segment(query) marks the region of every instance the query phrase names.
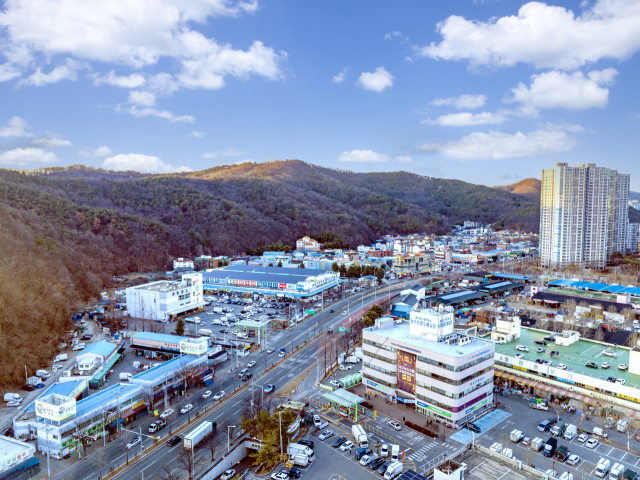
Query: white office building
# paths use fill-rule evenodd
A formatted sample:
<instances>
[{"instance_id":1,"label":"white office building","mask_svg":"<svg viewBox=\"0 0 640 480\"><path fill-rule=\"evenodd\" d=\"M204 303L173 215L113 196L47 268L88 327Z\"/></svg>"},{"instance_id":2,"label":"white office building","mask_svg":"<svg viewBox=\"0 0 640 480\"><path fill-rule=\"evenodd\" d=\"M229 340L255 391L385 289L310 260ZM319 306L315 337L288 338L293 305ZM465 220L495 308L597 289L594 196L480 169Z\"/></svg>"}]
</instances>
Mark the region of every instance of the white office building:
<instances>
[{"instance_id":1,"label":"white office building","mask_svg":"<svg viewBox=\"0 0 640 480\"><path fill-rule=\"evenodd\" d=\"M626 245L626 254L634 254L639 252L638 245L640 241L640 224L636 223L630 223L627 228Z\"/></svg>"},{"instance_id":2,"label":"white office building","mask_svg":"<svg viewBox=\"0 0 640 480\"><path fill-rule=\"evenodd\" d=\"M629 190L630 176L608 168L598 167L594 164L587 164L571 167L566 163L558 163L555 167L543 170L541 190L540 257L543 265L552 268L563 268L569 265L603 268L613 252L624 252L626 247Z\"/></svg>"},{"instance_id":3,"label":"white office building","mask_svg":"<svg viewBox=\"0 0 640 480\"><path fill-rule=\"evenodd\" d=\"M127 310L131 317L162 321L169 321L176 316L204 306L202 274L198 273L184 274L181 281L158 281L126 289Z\"/></svg>"},{"instance_id":4,"label":"white office building","mask_svg":"<svg viewBox=\"0 0 640 480\"><path fill-rule=\"evenodd\" d=\"M410 321L396 324L391 317L383 317L377 320L375 326L363 330L363 381L368 388L382 393L391 401L408 404L415 404L417 412L455 426L462 425L493 403L492 397L494 370L494 343L454 332L454 313L451 307L441 306L437 309L426 309L410 312Z\"/></svg>"}]
</instances>

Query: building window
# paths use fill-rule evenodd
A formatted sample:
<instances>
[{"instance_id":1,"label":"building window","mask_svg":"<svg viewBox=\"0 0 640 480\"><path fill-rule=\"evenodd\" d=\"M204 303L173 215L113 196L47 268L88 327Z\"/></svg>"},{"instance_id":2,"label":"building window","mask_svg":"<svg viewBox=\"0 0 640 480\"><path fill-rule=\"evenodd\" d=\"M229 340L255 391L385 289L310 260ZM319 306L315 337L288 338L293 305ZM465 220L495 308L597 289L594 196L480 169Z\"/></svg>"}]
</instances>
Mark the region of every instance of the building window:
<instances>
[{"instance_id":1,"label":"building window","mask_svg":"<svg viewBox=\"0 0 640 480\"><path fill-rule=\"evenodd\" d=\"M397 364L397 359L390 359L386 357L372 353L363 349L363 355L377 359L391 364Z\"/></svg>"},{"instance_id":2,"label":"building window","mask_svg":"<svg viewBox=\"0 0 640 480\"><path fill-rule=\"evenodd\" d=\"M389 375L394 376L398 375L396 374L398 373L394 371L390 371L378 366L366 362L362 362L364 366L376 371Z\"/></svg>"},{"instance_id":3,"label":"building window","mask_svg":"<svg viewBox=\"0 0 640 480\"><path fill-rule=\"evenodd\" d=\"M363 378L372 380L372 381L391 388L396 388L396 384L394 382L393 384L384 380L380 379L379 379L368 374L362 374Z\"/></svg>"},{"instance_id":4,"label":"building window","mask_svg":"<svg viewBox=\"0 0 640 480\"><path fill-rule=\"evenodd\" d=\"M364 342L366 344L377 347L377 348L381 348L391 352L397 352L396 348L381 344L380 343L365 339Z\"/></svg>"}]
</instances>

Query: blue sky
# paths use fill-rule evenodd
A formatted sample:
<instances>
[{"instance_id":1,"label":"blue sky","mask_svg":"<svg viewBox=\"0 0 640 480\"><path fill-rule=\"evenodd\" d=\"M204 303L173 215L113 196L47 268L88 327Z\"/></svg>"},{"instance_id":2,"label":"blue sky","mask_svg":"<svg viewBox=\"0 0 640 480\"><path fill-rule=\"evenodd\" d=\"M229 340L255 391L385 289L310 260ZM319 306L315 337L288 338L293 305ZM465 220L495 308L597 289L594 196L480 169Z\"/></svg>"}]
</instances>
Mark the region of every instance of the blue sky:
<instances>
[{"instance_id":1,"label":"blue sky","mask_svg":"<svg viewBox=\"0 0 640 480\"><path fill-rule=\"evenodd\" d=\"M161 172L202 169L235 162L298 159L323 166L359 171L407 170L423 175L458 179L489 185L512 183L524 177L540 177L541 170L559 161L600 164L631 174L633 190L640 190L638 162L640 118L639 86L640 2L619 0L528 3L510 1L398 2L366 1L307 2L207 0L112 0L100 3L83 0L6 0L0 11L0 167L29 168L83 164L106 168Z\"/></svg>"}]
</instances>

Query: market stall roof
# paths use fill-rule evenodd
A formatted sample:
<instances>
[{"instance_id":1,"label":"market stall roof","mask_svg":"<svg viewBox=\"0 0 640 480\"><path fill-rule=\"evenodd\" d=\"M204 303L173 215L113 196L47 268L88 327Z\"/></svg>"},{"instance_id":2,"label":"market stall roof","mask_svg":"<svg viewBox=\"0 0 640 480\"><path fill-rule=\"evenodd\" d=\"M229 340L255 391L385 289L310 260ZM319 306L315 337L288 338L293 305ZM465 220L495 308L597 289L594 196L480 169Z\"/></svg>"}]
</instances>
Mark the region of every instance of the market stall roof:
<instances>
[{"instance_id":1,"label":"market stall roof","mask_svg":"<svg viewBox=\"0 0 640 480\"><path fill-rule=\"evenodd\" d=\"M113 366L123 355L116 353L109 361L104 364L100 370L99 370L93 375L92 380L101 380L107 375L109 371Z\"/></svg>"},{"instance_id":2,"label":"market stall roof","mask_svg":"<svg viewBox=\"0 0 640 480\"><path fill-rule=\"evenodd\" d=\"M329 400L337 403L342 406L349 407L362 403L365 399L357 395L346 390L340 388L335 390L334 392L328 393L322 395Z\"/></svg>"},{"instance_id":3,"label":"market stall roof","mask_svg":"<svg viewBox=\"0 0 640 480\"><path fill-rule=\"evenodd\" d=\"M468 290L458 290L439 296L435 297L433 300L438 303L446 305L453 305L461 303L470 300L486 297L486 293L481 293L476 291Z\"/></svg>"},{"instance_id":4,"label":"market stall roof","mask_svg":"<svg viewBox=\"0 0 640 480\"><path fill-rule=\"evenodd\" d=\"M505 291L509 291L513 290L517 288L524 287L524 284L515 282L507 281L499 281L497 282L487 283L472 287L472 289L477 291L489 293L497 293Z\"/></svg>"},{"instance_id":5,"label":"market stall roof","mask_svg":"<svg viewBox=\"0 0 640 480\"><path fill-rule=\"evenodd\" d=\"M589 290L598 291L602 291L608 288L609 286L608 284L600 283L593 283L585 287Z\"/></svg>"}]
</instances>

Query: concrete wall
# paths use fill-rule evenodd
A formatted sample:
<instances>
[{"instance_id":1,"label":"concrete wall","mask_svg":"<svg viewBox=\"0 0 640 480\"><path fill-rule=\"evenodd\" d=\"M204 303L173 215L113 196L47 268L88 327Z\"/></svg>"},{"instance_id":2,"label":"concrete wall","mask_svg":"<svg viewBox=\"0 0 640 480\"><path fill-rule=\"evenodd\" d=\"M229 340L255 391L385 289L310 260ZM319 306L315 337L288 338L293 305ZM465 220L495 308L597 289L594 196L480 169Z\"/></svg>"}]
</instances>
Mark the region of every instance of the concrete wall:
<instances>
[{"instance_id":1,"label":"concrete wall","mask_svg":"<svg viewBox=\"0 0 640 480\"><path fill-rule=\"evenodd\" d=\"M249 449L246 445L252 443L248 440L242 442L233 448L226 457L221 459L209 470L201 475L197 480L212 480L216 479L227 470L233 468L235 464L239 462L249 454ZM235 473L243 473L238 471Z\"/></svg>"}]
</instances>

